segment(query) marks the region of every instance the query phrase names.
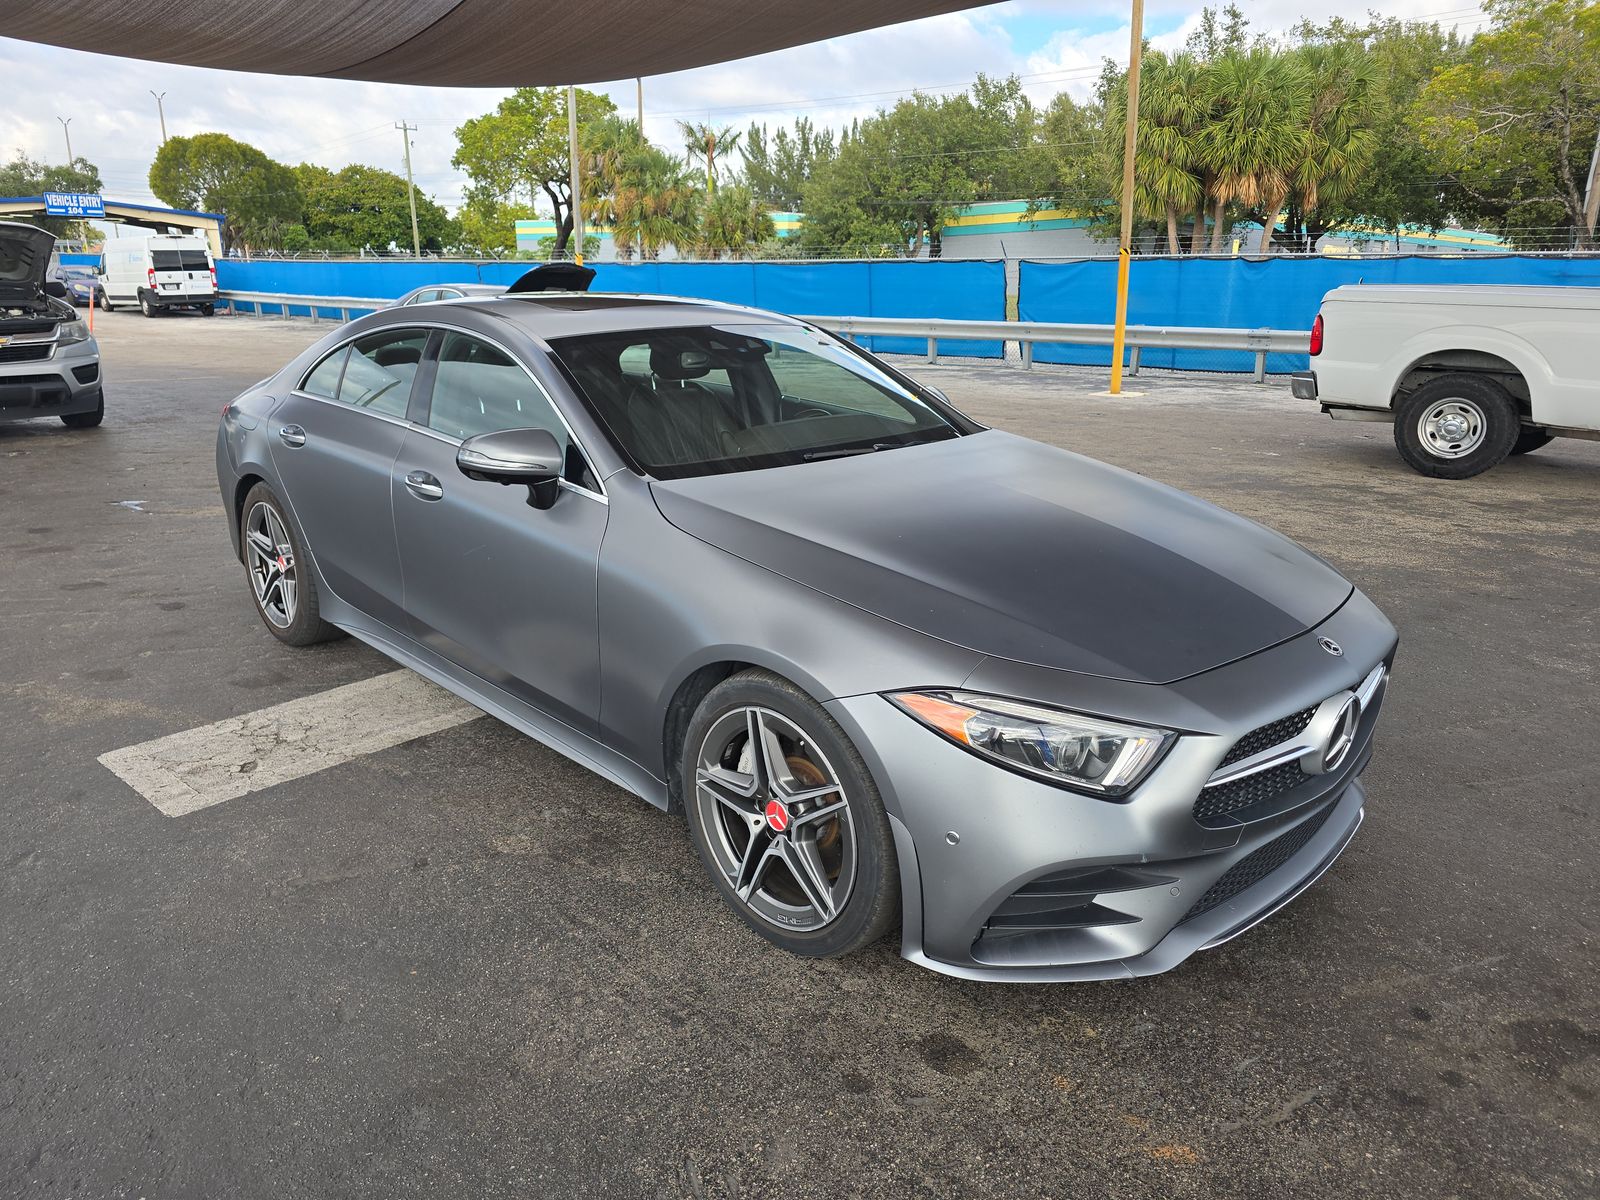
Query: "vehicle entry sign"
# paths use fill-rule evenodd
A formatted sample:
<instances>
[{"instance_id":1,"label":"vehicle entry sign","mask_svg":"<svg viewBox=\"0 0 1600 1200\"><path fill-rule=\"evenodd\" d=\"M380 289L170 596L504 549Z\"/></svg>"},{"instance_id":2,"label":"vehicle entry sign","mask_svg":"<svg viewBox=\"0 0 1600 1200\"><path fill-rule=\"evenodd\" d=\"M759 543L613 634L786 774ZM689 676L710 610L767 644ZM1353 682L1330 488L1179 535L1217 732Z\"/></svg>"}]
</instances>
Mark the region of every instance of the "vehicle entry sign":
<instances>
[{"instance_id":1,"label":"vehicle entry sign","mask_svg":"<svg viewBox=\"0 0 1600 1200\"><path fill-rule=\"evenodd\" d=\"M104 217L103 198L100 194L45 192L46 215L73 217Z\"/></svg>"}]
</instances>

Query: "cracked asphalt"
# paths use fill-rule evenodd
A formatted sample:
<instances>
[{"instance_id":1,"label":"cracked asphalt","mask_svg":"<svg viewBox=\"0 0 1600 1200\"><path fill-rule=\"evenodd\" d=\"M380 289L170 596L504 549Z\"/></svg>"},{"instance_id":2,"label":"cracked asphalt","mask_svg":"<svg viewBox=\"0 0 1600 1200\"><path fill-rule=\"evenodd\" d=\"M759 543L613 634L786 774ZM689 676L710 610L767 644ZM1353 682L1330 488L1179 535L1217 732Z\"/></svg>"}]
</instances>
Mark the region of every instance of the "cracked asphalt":
<instances>
[{"instance_id":1,"label":"cracked asphalt","mask_svg":"<svg viewBox=\"0 0 1600 1200\"><path fill-rule=\"evenodd\" d=\"M1369 819L1343 859L1316 887L1260 928L1163 976L1112 984L1043 987L966 984L911 968L887 944L847 961L801 962L765 946L719 905L676 818L663 815L492 720L475 720L175 819L164 816L95 760L102 753L382 674L392 665L352 640L297 652L260 628L224 528L211 461L221 404L326 329L297 321L99 316L109 395L103 429L68 432L55 421L0 428L0 1189L5 1197L1189 1197L1593 1197L1600 1129L1595 873L1600 714L1600 444L1562 441L1468 483L1424 480L1399 464L1384 426L1333 424L1275 386L1204 377L1140 376L1140 395L1111 400L1097 371L907 364L980 419L1153 475L1279 528L1333 562L1390 613L1403 638L1369 781Z\"/></svg>"}]
</instances>

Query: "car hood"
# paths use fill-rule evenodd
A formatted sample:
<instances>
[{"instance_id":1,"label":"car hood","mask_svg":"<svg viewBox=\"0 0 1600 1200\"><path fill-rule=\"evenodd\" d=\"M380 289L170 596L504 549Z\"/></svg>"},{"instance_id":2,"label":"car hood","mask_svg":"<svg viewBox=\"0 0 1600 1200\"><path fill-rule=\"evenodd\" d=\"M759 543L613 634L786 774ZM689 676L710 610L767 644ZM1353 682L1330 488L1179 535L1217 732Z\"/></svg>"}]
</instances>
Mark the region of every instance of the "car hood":
<instances>
[{"instance_id":1,"label":"car hood","mask_svg":"<svg viewBox=\"0 0 1600 1200\"><path fill-rule=\"evenodd\" d=\"M993 430L938 443L782 468L651 483L658 507L669 522L696 538L868 612L980 653L1065 670L1143 683L1172 682L1264 650L1318 625L1343 604L1354 589L1328 565L1279 534L1165 485L1063 450Z\"/></svg>"},{"instance_id":2,"label":"car hood","mask_svg":"<svg viewBox=\"0 0 1600 1200\"><path fill-rule=\"evenodd\" d=\"M43 287L52 249L56 240L53 234L31 225L12 222L0 222L0 303L22 304L34 302L44 297Z\"/></svg>"}]
</instances>

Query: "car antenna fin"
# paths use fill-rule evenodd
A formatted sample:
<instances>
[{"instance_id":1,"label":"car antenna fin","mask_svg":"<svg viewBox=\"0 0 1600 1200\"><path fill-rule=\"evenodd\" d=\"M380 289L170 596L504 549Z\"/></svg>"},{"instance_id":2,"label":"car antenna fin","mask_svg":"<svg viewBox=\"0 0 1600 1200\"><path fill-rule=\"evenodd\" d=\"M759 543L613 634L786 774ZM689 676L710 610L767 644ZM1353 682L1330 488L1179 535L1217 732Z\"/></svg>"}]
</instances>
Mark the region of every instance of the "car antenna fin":
<instances>
[{"instance_id":1,"label":"car antenna fin","mask_svg":"<svg viewBox=\"0 0 1600 1200\"><path fill-rule=\"evenodd\" d=\"M507 294L519 294L549 291L587 291L596 273L594 269L570 262L545 263L526 272L507 289Z\"/></svg>"}]
</instances>

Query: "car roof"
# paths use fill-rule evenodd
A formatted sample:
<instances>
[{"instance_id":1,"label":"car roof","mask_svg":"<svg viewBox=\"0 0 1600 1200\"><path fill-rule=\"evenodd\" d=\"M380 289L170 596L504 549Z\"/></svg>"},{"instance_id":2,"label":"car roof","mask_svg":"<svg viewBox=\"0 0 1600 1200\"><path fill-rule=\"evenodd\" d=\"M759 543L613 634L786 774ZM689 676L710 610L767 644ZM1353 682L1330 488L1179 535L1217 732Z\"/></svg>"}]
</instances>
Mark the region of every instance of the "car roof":
<instances>
[{"instance_id":1,"label":"car roof","mask_svg":"<svg viewBox=\"0 0 1600 1200\"><path fill-rule=\"evenodd\" d=\"M536 292L457 301L456 305L465 305L512 322L539 337L547 339L652 328L730 323L800 324L793 318L754 308L679 297L618 293Z\"/></svg>"}]
</instances>

